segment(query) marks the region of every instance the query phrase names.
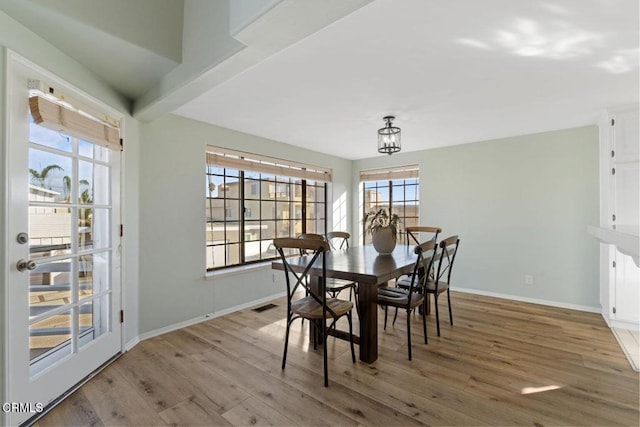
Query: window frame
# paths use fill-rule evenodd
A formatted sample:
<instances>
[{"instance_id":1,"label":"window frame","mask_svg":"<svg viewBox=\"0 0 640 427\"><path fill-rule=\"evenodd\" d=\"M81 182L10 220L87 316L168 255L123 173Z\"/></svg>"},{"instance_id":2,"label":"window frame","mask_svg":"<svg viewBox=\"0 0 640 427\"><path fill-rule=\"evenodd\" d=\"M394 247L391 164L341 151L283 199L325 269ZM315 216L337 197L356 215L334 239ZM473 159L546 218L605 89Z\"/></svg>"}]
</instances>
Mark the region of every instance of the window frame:
<instances>
[{"instance_id":1,"label":"window frame","mask_svg":"<svg viewBox=\"0 0 640 427\"><path fill-rule=\"evenodd\" d=\"M381 207L388 209L390 215L398 213L400 220L398 232L398 242L405 242L406 236L404 230L407 225L407 219L413 219L416 225L418 225L420 216L420 193L419 189L420 185L418 166L405 166L395 168L365 171L360 171L360 178L362 201L362 219L371 208L367 206L367 190L380 188L388 191L389 196L388 201L374 203L380 208ZM407 187L415 186L415 199L407 199ZM364 222L362 225L362 243L367 244L371 242L367 240L367 234ZM407 216L407 202L414 202L408 204L416 206L414 215ZM401 187L403 193L402 197L394 197L394 187L396 191ZM394 204L402 204L402 212L395 212ZM372 187L370 183L376 183Z\"/></svg>"},{"instance_id":2,"label":"window frame","mask_svg":"<svg viewBox=\"0 0 640 427\"><path fill-rule=\"evenodd\" d=\"M315 232L320 228L321 234L325 234L327 229L327 211L328 182L309 179L254 171L222 166L207 162L205 166L205 174L207 186L205 193L205 271L209 273L249 265L267 262L278 258L277 252L273 251L273 256L264 256L268 253L261 246L276 237L295 237L298 233ZM222 178L222 186L226 189L222 194L214 197L210 187L212 177ZM224 264L219 266L210 266L209 261L215 258L214 250L215 246L224 248ZM213 243L217 241L209 238L209 233L214 233L215 223L224 226L222 243ZM250 259L246 252L246 244L256 242L260 247L257 259ZM238 179L238 194L228 199L229 185L227 178ZM218 219L213 216L213 203L215 199L222 200L223 217ZM227 218L228 200L232 200L234 204L239 202L237 219L233 214L231 219ZM323 194L321 200L309 198L308 187L322 188ZM230 241L227 233L228 223L238 224L238 231L234 233L238 240ZM309 204L321 205L322 213L315 209L316 214L315 218L307 218ZM289 216L278 218L278 207L287 204ZM264 237L264 227L271 223L275 224L270 237ZM254 234L247 226L258 224L257 240L249 238ZM239 245L239 254L229 253L229 246ZM301 218L296 217L296 207L301 206ZM281 233L283 223L287 223L288 233ZM268 186L273 186L275 193L271 199ZM238 256L238 263L229 263L233 256ZM246 217L247 209L253 213L250 219ZM309 231L311 223L315 222L315 230ZM301 198L295 196L299 188L301 192ZM300 225L300 232L295 228L298 221ZM253 190L257 184L257 195Z\"/></svg>"}]
</instances>

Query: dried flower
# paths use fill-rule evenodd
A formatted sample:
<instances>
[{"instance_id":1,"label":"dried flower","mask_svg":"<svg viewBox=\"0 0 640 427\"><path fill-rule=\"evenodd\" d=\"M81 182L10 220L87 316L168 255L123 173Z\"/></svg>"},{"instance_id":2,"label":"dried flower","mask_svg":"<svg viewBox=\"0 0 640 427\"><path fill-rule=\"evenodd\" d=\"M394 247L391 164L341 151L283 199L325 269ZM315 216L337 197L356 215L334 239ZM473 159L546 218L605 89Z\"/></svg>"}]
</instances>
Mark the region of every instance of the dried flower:
<instances>
[{"instance_id":1,"label":"dried flower","mask_svg":"<svg viewBox=\"0 0 640 427\"><path fill-rule=\"evenodd\" d=\"M363 220L366 230L372 235L381 228L390 227L394 241L397 239L398 227L400 220L399 216L397 214L389 215L388 211L384 208L382 208L376 211L374 210L365 213Z\"/></svg>"}]
</instances>

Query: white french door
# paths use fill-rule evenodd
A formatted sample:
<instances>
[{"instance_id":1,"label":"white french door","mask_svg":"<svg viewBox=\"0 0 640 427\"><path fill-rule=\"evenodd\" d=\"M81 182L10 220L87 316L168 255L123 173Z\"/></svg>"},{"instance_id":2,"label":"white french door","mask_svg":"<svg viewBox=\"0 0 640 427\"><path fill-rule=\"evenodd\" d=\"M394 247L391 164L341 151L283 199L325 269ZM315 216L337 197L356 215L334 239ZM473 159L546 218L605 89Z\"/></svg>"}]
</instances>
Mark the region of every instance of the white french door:
<instances>
[{"instance_id":1,"label":"white french door","mask_svg":"<svg viewBox=\"0 0 640 427\"><path fill-rule=\"evenodd\" d=\"M7 374L8 384L7 401L19 403L8 414L8 422L13 425L21 423L35 415L40 409L64 393L121 350L120 297L120 182L120 152L37 125L30 114L28 80L53 81L57 79L14 54L8 57L7 94L9 205L7 209L8 227L7 231L8 281L6 290L8 319ZM55 81L57 87L88 103L92 102L63 82Z\"/></svg>"}]
</instances>

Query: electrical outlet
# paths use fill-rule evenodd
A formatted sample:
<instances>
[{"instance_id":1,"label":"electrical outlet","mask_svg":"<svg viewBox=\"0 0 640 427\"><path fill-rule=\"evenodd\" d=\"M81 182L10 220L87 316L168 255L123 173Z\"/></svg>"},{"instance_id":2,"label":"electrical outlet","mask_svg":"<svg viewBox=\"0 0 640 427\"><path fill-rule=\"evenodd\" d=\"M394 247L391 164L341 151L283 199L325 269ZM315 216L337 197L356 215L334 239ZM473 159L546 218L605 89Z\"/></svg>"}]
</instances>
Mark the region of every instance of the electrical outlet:
<instances>
[{"instance_id":1,"label":"electrical outlet","mask_svg":"<svg viewBox=\"0 0 640 427\"><path fill-rule=\"evenodd\" d=\"M529 274L525 274L525 284L528 285L533 285L534 281L533 279L533 275Z\"/></svg>"}]
</instances>

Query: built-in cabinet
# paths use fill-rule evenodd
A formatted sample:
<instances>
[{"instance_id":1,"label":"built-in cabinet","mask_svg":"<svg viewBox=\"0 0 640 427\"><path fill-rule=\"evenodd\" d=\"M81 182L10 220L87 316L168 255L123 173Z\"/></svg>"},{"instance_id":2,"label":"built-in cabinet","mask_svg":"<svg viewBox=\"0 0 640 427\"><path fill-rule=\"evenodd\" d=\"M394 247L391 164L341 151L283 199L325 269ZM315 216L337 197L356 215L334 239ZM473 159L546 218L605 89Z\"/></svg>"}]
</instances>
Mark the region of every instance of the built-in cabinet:
<instances>
[{"instance_id":1,"label":"built-in cabinet","mask_svg":"<svg viewBox=\"0 0 640 427\"><path fill-rule=\"evenodd\" d=\"M602 315L611 327L640 330L640 281L639 252L640 160L640 127L638 106L630 108L613 109L603 113L599 124L600 134L600 224L589 228L589 232L601 241L600 254L600 296L602 307Z\"/></svg>"}]
</instances>

